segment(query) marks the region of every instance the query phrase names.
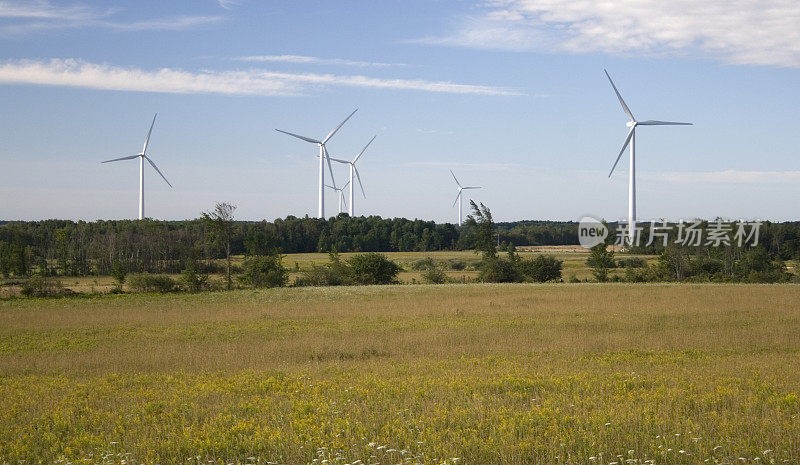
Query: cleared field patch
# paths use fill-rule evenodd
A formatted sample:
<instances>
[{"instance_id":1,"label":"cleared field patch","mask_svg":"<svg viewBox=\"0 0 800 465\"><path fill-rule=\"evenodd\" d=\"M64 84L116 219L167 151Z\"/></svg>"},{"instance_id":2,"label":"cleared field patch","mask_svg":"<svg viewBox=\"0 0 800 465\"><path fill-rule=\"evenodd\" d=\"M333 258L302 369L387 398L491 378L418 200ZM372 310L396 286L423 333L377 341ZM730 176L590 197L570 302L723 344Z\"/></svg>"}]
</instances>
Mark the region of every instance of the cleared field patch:
<instances>
[{"instance_id":1,"label":"cleared field patch","mask_svg":"<svg viewBox=\"0 0 800 465\"><path fill-rule=\"evenodd\" d=\"M108 459L155 463L218 462L341 463L438 463L458 457L458 463L642 463L647 460L663 463L797 463L800 458L800 308L800 287L788 285L446 285L247 290L224 293L149 295L113 295L50 300L0 300L0 462L69 460L101 463L105 453L121 454Z\"/></svg>"}]
</instances>

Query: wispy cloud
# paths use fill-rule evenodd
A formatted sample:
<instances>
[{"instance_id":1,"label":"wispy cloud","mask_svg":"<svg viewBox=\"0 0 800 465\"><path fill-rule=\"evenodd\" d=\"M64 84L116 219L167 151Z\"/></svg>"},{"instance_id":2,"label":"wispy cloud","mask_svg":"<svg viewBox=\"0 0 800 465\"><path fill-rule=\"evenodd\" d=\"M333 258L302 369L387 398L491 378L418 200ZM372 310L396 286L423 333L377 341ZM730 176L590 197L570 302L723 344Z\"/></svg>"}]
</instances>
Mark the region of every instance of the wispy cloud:
<instances>
[{"instance_id":1,"label":"wispy cloud","mask_svg":"<svg viewBox=\"0 0 800 465\"><path fill-rule=\"evenodd\" d=\"M239 0L218 0L218 3L220 7L230 10L239 5Z\"/></svg>"},{"instance_id":2,"label":"wispy cloud","mask_svg":"<svg viewBox=\"0 0 800 465\"><path fill-rule=\"evenodd\" d=\"M406 64L396 63L371 62L350 60L337 58L322 58L309 56L293 55L262 55L258 56L243 56L234 58L234 60L252 62L277 62L299 64L337 65L359 67L380 67L403 66L407 66Z\"/></svg>"},{"instance_id":3,"label":"wispy cloud","mask_svg":"<svg viewBox=\"0 0 800 465\"><path fill-rule=\"evenodd\" d=\"M336 86L397 90L406 90L458 94L497 96L523 95L515 90L499 87L463 84L439 81L374 78L356 75L311 74L282 73L259 70L231 71L189 71L167 68L147 70L92 63L71 59L53 59L48 61L28 60L8 61L0 64L0 83L30 84L77 87L108 90L174 93L208 93L240 95L287 96L303 94L315 89Z\"/></svg>"},{"instance_id":4,"label":"wispy cloud","mask_svg":"<svg viewBox=\"0 0 800 465\"><path fill-rule=\"evenodd\" d=\"M800 67L800 2L792 0L713 0L702 2L691 0L625 0L607 1L585 0L488 0L479 7L482 13L458 19L448 33L441 36L420 38L418 42L486 49L529 50L577 53L600 52L618 55L684 55L714 58L732 64L764 65Z\"/></svg>"},{"instance_id":5,"label":"wispy cloud","mask_svg":"<svg viewBox=\"0 0 800 465\"><path fill-rule=\"evenodd\" d=\"M800 180L800 171L752 171L730 170L724 170L720 171L711 171L646 173L642 173L644 178L646 178L673 183L695 183L699 184L708 183L756 184L797 184Z\"/></svg>"},{"instance_id":6,"label":"wispy cloud","mask_svg":"<svg viewBox=\"0 0 800 465\"><path fill-rule=\"evenodd\" d=\"M28 2L0 1L0 32L7 34L20 34L47 30L64 29L99 28L123 31L168 30L183 30L221 21L225 18L221 16L205 16L189 15L155 18L139 21L127 22L116 19L119 9L99 9L80 4L76 4L65 6L55 5L45 0L36 0Z\"/></svg>"}]
</instances>

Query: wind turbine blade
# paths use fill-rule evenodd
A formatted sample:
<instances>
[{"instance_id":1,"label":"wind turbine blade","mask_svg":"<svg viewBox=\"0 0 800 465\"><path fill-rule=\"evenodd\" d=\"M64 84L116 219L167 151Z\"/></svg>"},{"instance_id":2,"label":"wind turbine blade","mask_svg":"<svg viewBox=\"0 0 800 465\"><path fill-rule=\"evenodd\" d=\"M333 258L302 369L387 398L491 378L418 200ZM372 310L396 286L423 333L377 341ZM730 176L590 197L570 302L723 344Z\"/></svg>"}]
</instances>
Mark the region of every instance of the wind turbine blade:
<instances>
[{"instance_id":1,"label":"wind turbine blade","mask_svg":"<svg viewBox=\"0 0 800 465\"><path fill-rule=\"evenodd\" d=\"M344 190L350 183L349 179L342 187L341 189Z\"/></svg>"},{"instance_id":2,"label":"wind turbine blade","mask_svg":"<svg viewBox=\"0 0 800 465\"><path fill-rule=\"evenodd\" d=\"M604 71L608 78L619 100L624 111L629 117L631 121L635 121L635 118L616 87L608 72L604 68Z\"/></svg>"},{"instance_id":3,"label":"wind turbine blade","mask_svg":"<svg viewBox=\"0 0 800 465\"><path fill-rule=\"evenodd\" d=\"M146 140L143 146L142 154L146 156L146 152L149 141L151 134L157 115L157 112L154 116L154 117L148 132L147 135Z\"/></svg>"},{"instance_id":4,"label":"wind turbine blade","mask_svg":"<svg viewBox=\"0 0 800 465\"><path fill-rule=\"evenodd\" d=\"M100 162L102 163L106 163L124 160L133 159L137 158L141 155L139 154L135 155L129 156L113 159Z\"/></svg>"},{"instance_id":5,"label":"wind turbine blade","mask_svg":"<svg viewBox=\"0 0 800 465\"><path fill-rule=\"evenodd\" d=\"M292 133L278 129L275 129L276 131L292 136L311 143L320 144L321 142L315 139L313 139L302 136Z\"/></svg>"},{"instance_id":6,"label":"wind turbine blade","mask_svg":"<svg viewBox=\"0 0 800 465\"><path fill-rule=\"evenodd\" d=\"M357 161L369 146L374 140L376 137L377 136L373 136L373 137L359 153L353 160L352 163L356 163Z\"/></svg>"},{"instance_id":7,"label":"wind turbine blade","mask_svg":"<svg viewBox=\"0 0 800 465\"><path fill-rule=\"evenodd\" d=\"M453 173L452 170L449 170L453 178L459 187L459 188L463 187L461 185Z\"/></svg>"},{"instance_id":8,"label":"wind turbine blade","mask_svg":"<svg viewBox=\"0 0 800 465\"><path fill-rule=\"evenodd\" d=\"M458 201L460 196L462 195L462 191L460 189L453 203L451 208L455 206Z\"/></svg>"},{"instance_id":9,"label":"wind turbine blade","mask_svg":"<svg viewBox=\"0 0 800 465\"><path fill-rule=\"evenodd\" d=\"M622 155L628 146L632 138L635 131L635 126L632 126L628 134L616 160L608 176L610 179L611 173L612 175L616 167Z\"/></svg>"},{"instance_id":10,"label":"wind turbine blade","mask_svg":"<svg viewBox=\"0 0 800 465\"><path fill-rule=\"evenodd\" d=\"M324 144L342 127L348 119L349 120L358 110L359 109L355 109L355 110L332 131L331 131L323 141L322 143Z\"/></svg>"},{"instance_id":11,"label":"wind turbine blade","mask_svg":"<svg viewBox=\"0 0 800 465\"><path fill-rule=\"evenodd\" d=\"M158 173L171 188L173 187L163 174L149 157L145 156L145 158L150 164Z\"/></svg>"},{"instance_id":12,"label":"wind turbine blade","mask_svg":"<svg viewBox=\"0 0 800 465\"><path fill-rule=\"evenodd\" d=\"M336 188L336 184L332 169L332 166L330 158L328 155L327 150L324 145L325 144L322 145L325 156L329 170L330 175L331 177L331 181L334 187L335 188Z\"/></svg>"},{"instance_id":13,"label":"wind turbine blade","mask_svg":"<svg viewBox=\"0 0 800 465\"><path fill-rule=\"evenodd\" d=\"M350 162L345 160L334 158L328 157L329 160L332 161L343 164L350 164Z\"/></svg>"},{"instance_id":14,"label":"wind turbine blade","mask_svg":"<svg viewBox=\"0 0 800 465\"><path fill-rule=\"evenodd\" d=\"M470 186L466 187L461 188L463 189L480 189L483 187L479 186Z\"/></svg>"},{"instance_id":15,"label":"wind turbine blade","mask_svg":"<svg viewBox=\"0 0 800 465\"><path fill-rule=\"evenodd\" d=\"M338 190L338 189L333 186L326 184L325 183L325 187L327 187L331 189L339 191Z\"/></svg>"},{"instance_id":16,"label":"wind turbine blade","mask_svg":"<svg viewBox=\"0 0 800 465\"><path fill-rule=\"evenodd\" d=\"M343 190L340 195L341 197L342 202L344 207L347 207L346 195L345 197Z\"/></svg>"},{"instance_id":17,"label":"wind turbine blade","mask_svg":"<svg viewBox=\"0 0 800 465\"><path fill-rule=\"evenodd\" d=\"M693 125L693 123L678 122L660 121L653 120L649 120L647 121L640 122L637 124L642 125Z\"/></svg>"},{"instance_id":18,"label":"wind turbine blade","mask_svg":"<svg viewBox=\"0 0 800 465\"><path fill-rule=\"evenodd\" d=\"M353 169L355 174L356 174L357 179L362 192L363 197L366 199L366 197L361 179L360 180L360 175L356 167L353 164Z\"/></svg>"}]
</instances>

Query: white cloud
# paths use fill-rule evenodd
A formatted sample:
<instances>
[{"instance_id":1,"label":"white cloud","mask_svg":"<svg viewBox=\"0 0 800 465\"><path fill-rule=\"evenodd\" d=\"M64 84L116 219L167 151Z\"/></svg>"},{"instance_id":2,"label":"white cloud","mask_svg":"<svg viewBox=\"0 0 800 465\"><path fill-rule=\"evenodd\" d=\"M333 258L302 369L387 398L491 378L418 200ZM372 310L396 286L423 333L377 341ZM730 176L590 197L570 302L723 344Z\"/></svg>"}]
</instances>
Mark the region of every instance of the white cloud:
<instances>
[{"instance_id":1,"label":"white cloud","mask_svg":"<svg viewBox=\"0 0 800 465\"><path fill-rule=\"evenodd\" d=\"M30 84L77 87L108 90L174 93L209 93L239 95L285 96L298 95L318 87L339 86L462 94L511 96L521 94L513 90L498 87L462 84L438 81L373 78L357 75L310 74L281 73L259 70L233 71L215 71L207 70L196 72L165 68L152 71L92 63L71 59L53 59L48 61L26 60L0 62L0 83L13 84Z\"/></svg>"},{"instance_id":2,"label":"white cloud","mask_svg":"<svg viewBox=\"0 0 800 465\"><path fill-rule=\"evenodd\" d=\"M55 5L46 0L36 0L22 3L0 0L0 20L4 20L0 27L0 32L7 34L17 34L56 29L102 28L123 31L164 30L183 30L210 23L219 22L225 18L219 16L193 16L189 15L149 19L141 21L127 22L111 19L119 10L109 9L102 10L79 4L65 6Z\"/></svg>"},{"instance_id":3,"label":"white cloud","mask_svg":"<svg viewBox=\"0 0 800 465\"><path fill-rule=\"evenodd\" d=\"M236 60L254 62L277 62L301 64L343 65L343 66L366 67L379 67L402 66L408 66L400 63L369 62L334 58L331 59L297 55L262 55L260 56L244 56L233 58Z\"/></svg>"},{"instance_id":4,"label":"white cloud","mask_svg":"<svg viewBox=\"0 0 800 465\"><path fill-rule=\"evenodd\" d=\"M695 183L699 184L718 183L753 184L797 184L800 180L800 171L755 171L723 170L721 171L695 172L675 172L653 173L643 173L643 177L673 183Z\"/></svg>"},{"instance_id":5,"label":"white cloud","mask_svg":"<svg viewBox=\"0 0 800 465\"><path fill-rule=\"evenodd\" d=\"M230 10L239 5L239 1L237 0L218 0L218 3L222 8Z\"/></svg>"},{"instance_id":6,"label":"white cloud","mask_svg":"<svg viewBox=\"0 0 800 465\"><path fill-rule=\"evenodd\" d=\"M793 0L668 0L489 0L482 5L482 14L460 19L449 35L423 38L419 42L487 49L530 50L578 53L599 52L620 55L685 55L715 58L728 63L738 64L800 67L800 2Z\"/></svg>"}]
</instances>

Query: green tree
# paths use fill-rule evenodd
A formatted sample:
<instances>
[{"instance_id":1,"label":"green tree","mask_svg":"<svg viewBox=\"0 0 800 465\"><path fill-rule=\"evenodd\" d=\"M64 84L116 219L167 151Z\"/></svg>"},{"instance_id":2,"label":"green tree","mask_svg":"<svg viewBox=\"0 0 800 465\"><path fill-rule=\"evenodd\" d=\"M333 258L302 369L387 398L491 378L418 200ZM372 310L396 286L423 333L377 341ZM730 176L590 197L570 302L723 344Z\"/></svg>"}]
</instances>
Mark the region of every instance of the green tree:
<instances>
[{"instance_id":1,"label":"green tree","mask_svg":"<svg viewBox=\"0 0 800 465\"><path fill-rule=\"evenodd\" d=\"M529 260L521 260L518 265L524 277L536 282L543 282L560 280L562 277L562 270L563 262L552 255L539 255Z\"/></svg>"},{"instance_id":2,"label":"green tree","mask_svg":"<svg viewBox=\"0 0 800 465\"><path fill-rule=\"evenodd\" d=\"M214 210L210 212L203 212L202 217L206 225L207 233L212 243L224 250L226 259L226 286L229 291L232 287L231 272L231 243L234 232L234 223L233 216L236 206L229 203L222 202L216 204Z\"/></svg>"},{"instance_id":3,"label":"green tree","mask_svg":"<svg viewBox=\"0 0 800 465\"><path fill-rule=\"evenodd\" d=\"M120 261L115 260L112 267L111 275L115 280L117 282L116 287L117 291L121 291L126 279L127 271Z\"/></svg>"},{"instance_id":4,"label":"green tree","mask_svg":"<svg viewBox=\"0 0 800 465\"><path fill-rule=\"evenodd\" d=\"M614 252L609 250L608 249L606 243L600 243L590 249L590 257L586 260L586 264L591 268L596 279L600 282L607 282L609 270L615 267Z\"/></svg>"},{"instance_id":5,"label":"green tree","mask_svg":"<svg viewBox=\"0 0 800 465\"><path fill-rule=\"evenodd\" d=\"M474 247L476 251L482 252L484 260L489 259L493 259L497 257L497 251L494 238L494 225L491 213L488 207L481 203L480 206L471 200L470 205L473 213L467 216L466 226L472 229Z\"/></svg>"},{"instance_id":6,"label":"green tree","mask_svg":"<svg viewBox=\"0 0 800 465\"><path fill-rule=\"evenodd\" d=\"M242 281L254 287L280 287L285 286L288 280L288 270L282 265L282 256L278 253L274 253L269 255L252 255L245 258L243 265Z\"/></svg>"},{"instance_id":7,"label":"green tree","mask_svg":"<svg viewBox=\"0 0 800 465\"><path fill-rule=\"evenodd\" d=\"M397 275L402 268L388 258L384 254L373 252L353 256L347 262L350 271L350 275L355 283L362 284L390 284L396 282Z\"/></svg>"}]
</instances>

